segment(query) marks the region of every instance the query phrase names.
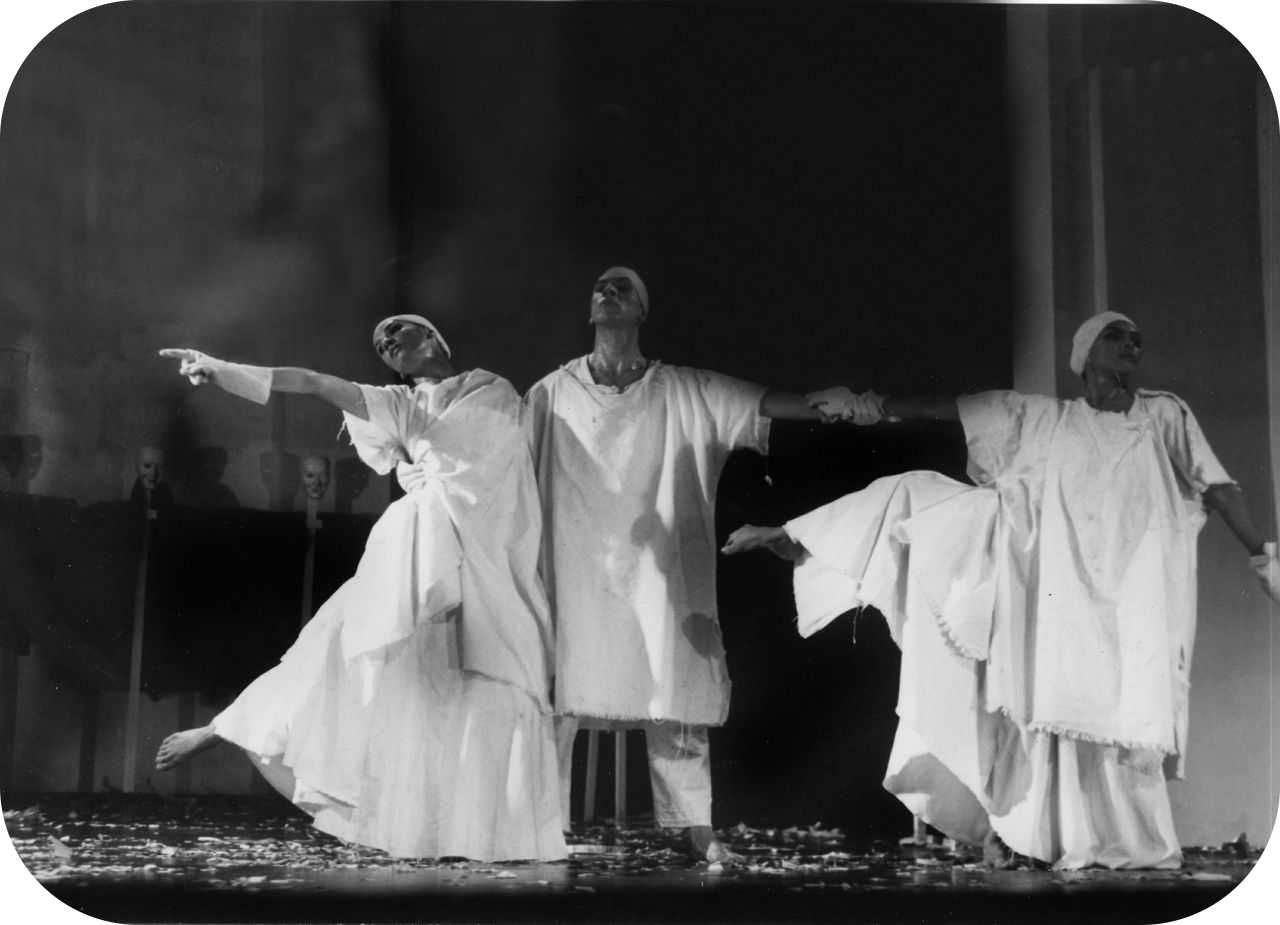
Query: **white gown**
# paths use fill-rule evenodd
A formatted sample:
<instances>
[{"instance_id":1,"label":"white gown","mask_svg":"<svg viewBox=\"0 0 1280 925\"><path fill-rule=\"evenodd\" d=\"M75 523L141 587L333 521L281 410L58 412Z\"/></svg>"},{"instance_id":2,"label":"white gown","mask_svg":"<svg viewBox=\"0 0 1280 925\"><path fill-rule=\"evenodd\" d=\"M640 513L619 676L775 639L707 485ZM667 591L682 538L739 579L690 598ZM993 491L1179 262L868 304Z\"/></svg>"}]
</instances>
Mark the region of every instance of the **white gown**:
<instances>
[{"instance_id":1,"label":"white gown","mask_svg":"<svg viewBox=\"0 0 1280 925\"><path fill-rule=\"evenodd\" d=\"M380 474L395 467L409 494L391 504L375 525L356 573L324 604L277 666L254 681L213 723L216 734L246 750L272 785L313 817L316 827L341 838L407 857L461 857L485 861L564 858L555 745L549 704L550 628L546 601L536 572L541 523L529 452L518 425L519 399L508 382L478 369L437 383L388 387L362 386L370 419L345 418L360 457Z\"/></svg>"},{"instance_id":2,"label":"white gown","mask_svg":"<svg viewBox=\"0 0 1280 925\"><path fill-rule=\"evenodd\" d=\"M1196 536L1205 519L1199 497L1208 486L1232 481L1212 453L1188 407L1173 395L1142 391L1127 415L1095 411L1086 404L999 391L960 399L975 488L927 471L886 478L786 524L787 533L812 553L794 571L800 633L809 635L849 608L871 604L884 614L902 654L897 733L884 783L909 809L953 837L978 843L992 830L1016 851L1062 867L1175 867L1182 862L1165 780L1181 774L1186 737L1188 681L1195 628Z\"/></svg>"},{"instance_id":3,"label":"white gown","mask_svg":"<svg viewBox=\"0 0 1280 925\"><path fill-rule=\"evenodd\" d=\"M622 390L595 383L583 356L543 378L528 391L525 413L542 495L544 523L543 574L554 607L557 635L556 707L560 713L632 723L668 720L690 725L722 725L728 713L731 685L716 607L714 506L718 480L729 455L737 448L766 452L770 422L758 412L765 388L711 372L653 362L640 380Z\"/></svg>"}]
</instances>

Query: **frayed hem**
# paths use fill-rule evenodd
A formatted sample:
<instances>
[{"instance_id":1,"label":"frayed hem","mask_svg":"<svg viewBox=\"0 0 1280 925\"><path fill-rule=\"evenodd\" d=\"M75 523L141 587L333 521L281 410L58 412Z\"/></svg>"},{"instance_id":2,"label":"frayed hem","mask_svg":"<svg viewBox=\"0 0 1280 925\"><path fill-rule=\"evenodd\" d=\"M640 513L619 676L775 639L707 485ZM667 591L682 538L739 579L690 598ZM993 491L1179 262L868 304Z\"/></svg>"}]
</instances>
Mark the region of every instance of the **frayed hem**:
<instances>
[{"instance_id":1,"label":"frayed hem","mask_svg":"<svg viewBox=\"0 0 1280 925\"><path fill-rule=\"evenodd\" d=\"M962 657L974 661L984 661L988 658L989 652L979 652L968 647L959 640L949 622L942 613L940 609L931 607L935 623L949 648Z\"/></svg>"},{"instance_id":2,"label":"frayed hem","mask_svg":"<svg viewBox=\"0 0 1280 925\"><path fill-rule=\"evenodd\" d=\"M1076 741L1102 746L1128 749L1152 751L1166 757L1180 754L1174 745L1103 736L1068 727L1059 723L1039 721L1023 723L1016 719L1008 708L1001 706L992 711L1000 714L1016 725L1033 733L1055 735Z\"/></svg>"}]
</instances>

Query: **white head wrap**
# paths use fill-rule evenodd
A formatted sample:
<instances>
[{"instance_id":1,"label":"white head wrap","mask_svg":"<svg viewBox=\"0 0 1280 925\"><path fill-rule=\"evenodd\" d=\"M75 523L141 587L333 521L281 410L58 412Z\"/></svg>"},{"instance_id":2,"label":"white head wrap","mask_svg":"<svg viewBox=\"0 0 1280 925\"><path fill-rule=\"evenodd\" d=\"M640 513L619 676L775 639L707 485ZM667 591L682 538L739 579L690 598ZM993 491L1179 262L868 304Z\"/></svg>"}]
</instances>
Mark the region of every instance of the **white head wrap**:
<instances>
[{"instance_id":1,"label":"white head wrap","mask_svg":"<svg viewBox=\"0 0 1280 925\"><path fill-rule=\"evenodd\" d=\"M400 314L385 318L376 325L373 334L373 341L375 348L379 342L387 325L394 321L408 322L419 325L431 331L440 343L444 350L447 357L452 357L451 349L446 341L434 324L422 316L414 314Z\"/></svg>"},{"instance_id":2,"label":"white head wrap","mask_svg":"<svg viewBox=\"0 0 1280 925\"><path fill-rule=\"evenodd\" d=\"M1081 376L1088 355L1095 341L1105 328L1114 323L1119 322L1127 324L1137 330L1138 326L1128 317L1115 311L1104 311L1089 318L1079 327L1073 338L1069 365L1073 373Z\"/></svg>"},{"instance_id":3,"label":"white head wrap","mask_svg":"<svg viewBox=\"0 0 1280 925\"><path fill-rule=\"evenodd\" d=\"M647 288L637 272L625 266L613 266L601 273L597 279L602 279L609 276L623 276L630 280L636 290L641 303L647 314L649 310L649 299Z\"/></svg>"}]
</instances>

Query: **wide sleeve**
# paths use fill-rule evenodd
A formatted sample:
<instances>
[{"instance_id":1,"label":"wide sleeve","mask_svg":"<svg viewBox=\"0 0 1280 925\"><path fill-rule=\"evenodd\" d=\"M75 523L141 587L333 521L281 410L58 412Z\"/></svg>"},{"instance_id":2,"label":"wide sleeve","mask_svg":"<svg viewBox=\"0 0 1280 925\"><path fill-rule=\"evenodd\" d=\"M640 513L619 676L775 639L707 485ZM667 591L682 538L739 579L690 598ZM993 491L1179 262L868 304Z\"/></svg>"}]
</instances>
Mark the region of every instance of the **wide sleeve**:
<instances>
[{"instance_id":1,"label":"wide sleeve","mask_svg":"<svg viewBox=\"0 0 1280 925\"><path fill-rule=\"evenodd\" d=\"M1162 393L1153 400L1153 409L1162 440L1174 468L1183 481L1199 496L1210 486L1221 484L1236 484L1215 455L1189 406L1178 397L1168 393Z\"/></svg>"},{"instance_id":2,"label":"wide sleeve","mask_svg":"<svg viewBox=\"0 0 1280 925\"><path fill-rule=\"evenodd\" d=\"M727 449L748 449L767 454L771 420L760 413L761 401L767 390L764 386L705 370L690 370L694 384L712 421L717 442Z\"/></svg>"},{"instance_id":3,"label":"wide sleeve","mask_svg":"<svg viewBox=\"0 0 1280 925\"><path fill-rule=\"evenodd\" d=\"M541 473L544 467L543 448L551 406L550 384L544 379L534 384L522 398L520 408L520 423L522 433L527 443L537 472Z\"/></svg>"},{"instance_id":4,"label":"wide sleeve","mask_svg":"<svg viewBox=\"0 0 1280 925\"><path fill-rule=\"evenodd\" d=\"M381 476L389 473L398 463L409 460L406 437L412 403L410 390L404 386L374 386L358 384L364 399L368 415L367 421L343 411L345 427L360 459Z\"/></svg>"},{"instance_id":5,"label":"wide sleeve","mask_svg":"<svg viewBox=\"0 0 1280 925\"><path fill-rule=\"evenodd\" d=\"M1010 390L996 390L962 396L957 399L960 421L964 430L968 454L967 474L976 484L986 485L1016 466L1017 457L1025 454L1026 448L1037 444L1047 446L1048 440L1038 441L1031 439L1052 425L1059 402L1042 396L1026 395Z\"/></svg>"}]
</instances>

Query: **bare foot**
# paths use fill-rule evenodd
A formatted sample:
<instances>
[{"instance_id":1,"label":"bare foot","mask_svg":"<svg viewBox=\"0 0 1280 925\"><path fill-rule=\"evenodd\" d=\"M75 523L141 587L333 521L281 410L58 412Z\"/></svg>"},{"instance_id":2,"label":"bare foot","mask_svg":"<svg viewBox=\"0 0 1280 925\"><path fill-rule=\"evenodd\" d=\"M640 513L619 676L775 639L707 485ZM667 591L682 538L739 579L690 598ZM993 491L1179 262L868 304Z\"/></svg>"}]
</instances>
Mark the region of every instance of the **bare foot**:
<instances>
[{"instance_id":1,"label":"bare foot","mask_svg":"<svg viewBox=\"0 0 1280 925\"><path fill-rule=\"evenodd\" d=\"M732 851L717 839L712 828L708 826L696 826L688 829L690 846L693 853L700 859L704 859L710 864L732 865L744 861L742 856Z\"/></svg>"},{"instance_id":2,"label":"bare foot","mask_svg":"<svg viewBox=\"0 0 1280 925\"><path fill-rule=\"evenodd\" d=\"M1003 870L1012 869L1016 863L1015 853L1004 843L994 831L990 831L982 843L984 867L994 870Z\"/></svg>"},{"instance_id":3,"label":"bare foot","mask_svg":"<svg viewBox=\"0 0 1280 925\"><path fill-rule=\"evenodd\" d=\"M165 738L157 752L155 766L157 770L168 770L187 760L197 753L212 747L221 740L210 725L184 730L172 734Z\"/></svg>"}]
</instances>

